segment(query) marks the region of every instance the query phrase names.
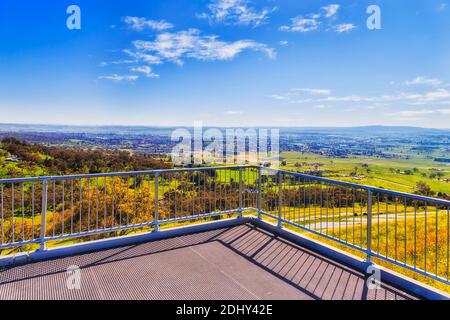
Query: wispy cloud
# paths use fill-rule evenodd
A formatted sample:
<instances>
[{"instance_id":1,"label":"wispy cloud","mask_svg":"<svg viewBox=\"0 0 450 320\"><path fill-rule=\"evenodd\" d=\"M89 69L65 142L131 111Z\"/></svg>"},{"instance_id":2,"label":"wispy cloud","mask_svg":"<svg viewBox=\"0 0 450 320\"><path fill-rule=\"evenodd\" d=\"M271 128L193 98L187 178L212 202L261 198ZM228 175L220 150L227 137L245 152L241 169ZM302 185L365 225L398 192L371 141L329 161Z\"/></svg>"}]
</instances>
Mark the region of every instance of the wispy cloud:
<instances>
[{"instance_id":1,"label":"wispy cloud","mask_svg":"<svg viewBox=\"0 0 450 320\"><path fill-rule=\"evenodd\" d=\"M322 12L323 10L324 12L325 17L330 18L336 16L340 7L338 4L331 4L326 6L325 6L321 8Z\"/></svg>"},{"instance_id":2,"label":"wispy cloud","mask_svg":"<svg viewBox=\"0 0 450 320\"><path fill-rule=\"evenodd\" d=\"M442 114L446 115L450 115L450 109L438 109L437 111Z\"/></svg>"},{"instance_id":3,"label":"wispy cloud","mask_svg":"<svg viewBox=\"0 0 450 320\"><path fill-rule=\"evenodd\" d=\"M228 110L230 111L226 111L225 114L228 115L240 115L244 113L242 111L234 110Z\"/></svg>"},{"instance_id":4,"label":"wispy cloud","mask_svg":"<svg viewBox=\"0 0 450 320\"><path fill-rule=\"evenodd\" d=\"M310 18L305 18L302 16L298 16L291 19L291 24L289 25L284 25L279 28L280 31L291 32L308 32L313 31L318 29L320 24L322 23L317 20L318 19Z\"/></svg>"},{"instance_id":5,"label":"wispy cloud","mask_svg":"<svg viewBox=\"0 0 450 320\"><path fill-rule=\"evenodd\" d=\"M448 7L447 3L441 3L438 7L438 11L443 11Z\"/></svg>"},{"instance_id":6,"label":"wispy cloud","mask_svg":"<svg viewBox=\"0 0 450 320\"><path fill-rule=\"evenodd\" d=\"M438 86L442 85L442 81L438 79L428 78L423 76L419 76L411 80L407 80L403 83L408 86L417 85L425 85Z\"/></svg>"},{"instance_id":7,"label":"wispy cloud","mask_svg":"<svg viewBox=\"0 0 450 320\"><path fill-rule=\"evenodd\" d=\"M287 92L283 94L272 94L267 97L277 100L281 100L288 101L292 103L305 103L315 101L311 98L300 99L301 97L306 95L310 97L313 96L327 96L331 94L331 90L327 89L313 88L292 88ZM314 99L317 100L319 99Z\"/></svg>"},{"instance_id":8,"label":"wispy cloud","mask_svg":"<svg viewBox=\"0 0 450 320\"><path fill-rule=\"evenodd\" d=\"M386 116L396 117L399 121L406 118L411 119L422 120L428 116L435 115L433 116L442 115L446 116L450 115L450 91L442 87L420 92L396 92L388 94L372 95L362 95L358 94L340 95L332 94L332 90L326 89L300 88L294 88L282 94L273 94L268 97L282 102L307 106L311 108L320 109L336 107L346 107L350 110L359 110L363 109L370 110L377 110ZM422 107L419 110L415 107Z\"/></svg>"},{"instance_id":9,"label":"wispy cloud","mask_svg":"<svg viewBox=\"0 0 450 320\"><path fill-rule=\"evenodd\" d=\"M279 29L280 31L291 32L299 32L303 33L308 32L319 30L321 25L328 25L327 31L331 31L339 33L348 32L357 27L351 23L344 23L333 25L334 20L337 18L338 12L340 10L340 6L337 4L330 4L320 8L319 12L307 14L308 15L299 15L291 19L290 24L286 25L282 25Z\"/></svg>"},{"instance_id":10,"label":"wispy cloud","mask_svg":"<svg viewBox=\"0 0 450 320\"><path fill-rule=\"evenodd\" d=\"M450 103L450 93L447 89L441 88L436 90L425 92L427 93L419 94L417 96L415 100L414 98L414 103L417 104L435 103L436 102Z\"/></svg>"},{"instance_id":11,"label":"wispy cloud","mask_svg":"<svg viewBox=\"0 0 450 320\"><path fill-rule=\"evenodd\" d=\"M131 43L132 48L124 49L120 51L129 57L109 62L102 62L101 66L105 67L110 65L131 64L139 65L128 68L131 72L142 74L149 78L158 78L159 74L155 73L150 65L159 65L169 62L179 65L183 65L186 59L192 59L205 61L232 60L245 51L252 51L262 53L271 59L276 58L276 50L262 43L247 39L232 41L226 41L222 40L216 35L204 35L199 29L191 29L173 32L165 31L160 32L155 35L152 40L136 40ZM123 21L135 30L141 30L147 27L157 30L164 30L173 26L173 25L164 21L157 22L143 18L127 17ZM116 74L106 76L102 76L97 79L117 81L134 81L140 77L134 75L124 76Z\"/></svg>"},{"instance_id":12,"label":"wispy cloud","mask_svg":"<svg viewBox=\"0 0 450 320\"><path fill-rule=\"evenodd\" d=\"M432 114L435 112L431 110L404 110L402 111L395 112L389 113L385 113L386 116L394 116L401 117L412 118L410 117L416 118L419 116L427 115Z\"/></svg>"},{"instance_id":13,"label":"wispy cloud","mask_svg":"<svg viewBox=\"0 0 450 320\"><path fill-rule=\"evenodd\" d=\"M138 31L141 31L145 29L150 29L158 31L161 31L170 29L174 27L174 25L163 20L157 21L153 20L149 20L145 18L141 17L126 16L123 21L128 25L130 29Z\"/></svg>"},{"instance_id":14,"label":"wispy cloud","mask_svg":"<svg viewBox=\"0 0 450 320\"><path fill-rule=\"evenodd\" d=\"M341 33L348 32L356 28L356 27L354 24L350 23L345 23L343 24L339 24L331 27L329 30L334 32Z\"/></svg>"},{"instance_id":15,"label":"wispy cloud","mask_svg":"<svg viewBox=\"0 0 450 320\"><path fill-rule=\"evenodd\" d=\"M161 58L154 55L147 54L142 52L137 52L127 49L126 49L122 51L135 60L130 60L135 63L139 61L142 61L148 64L162 64L162 62ZM129 60L124 60L127 61L131 61Z\"/></svg>"},{"instance_id":16,"label":"wispy cloud","mask_svg":"<svg viewBox=\"0 0 450 320\"><path fill-rule=\"evenodd\" d=\"M291 99L287 96L275 94L271 95L268 96L271 98L277 100L287 100Z\"/></svg>"},{"instance_id":17,"label":"wispy cloud","mask_svg":"<svg viewBox=\"0 0 450 320\"><path fill-rule=\"evenodd\" d=\"M116 82L129 81L135 81L140 77L136 75L125 75L111 74L113 75L99 76L98 79L101 80L107 80Z\"/></svg>"},{"instance_id":18,"label":"wispy cloud","mask_svg":"<svg viewBox=\"0 0 450 320\"><path fill-rule=\"evenodd\" d=\"M144 74L147 78L159 78L159 75L153 72L152 68L148 66L144 65L143 66L139 66L130 68L130 70L131 72Z\"/></svg>"},{"instance_id":19,"label":"wispy cloud","mask_svg":"<svg viewBox=\"0 0 450 320\"><path fill-rule=\"evenodd\" d=\"M222 23L226 25L249 25L256 27L267 22L270 13L276 10L276 7L266 8L260 10L256 10L254 1L250 0L214 0L207 6L210 12L206 12L196 15L202 19L207 19L214 23Z\"/></svg>"},{"instance_id":20,"label":"wispy cloud","mask_svg":"<svg viewBox=\"0 0 450 320\"><path fill-rule=\"evenodd\" d=\"M293 88L295 89L291 89L291 91L295 91L304 92L311 94L322 95L329 95L331 94L331 90L327 89L308 88L307 88Z\"/></svg>"},{"instance_id":21,"label":"wispy cloud","mask_svg":"<svg viewBox=\"0 0 450 320\"><path fill-rule=\"evenodd\" d=\"M246 50L256 51L264 53L270 58L275 58L276 54L275 50L264 44L249 40L239 40L232 42L221 41L217 35L202 35L200 31L196 29L189 29L189 30L170 33L169 32L158 34L154 41L140 40L134 41L133 44L137 55L147 54L162 61L169 61L181 65L184 63L184 59L189 58L199 60L206 60L210 61L219 60L232 60L242 52Z\"/></svg>"}]
</instances>

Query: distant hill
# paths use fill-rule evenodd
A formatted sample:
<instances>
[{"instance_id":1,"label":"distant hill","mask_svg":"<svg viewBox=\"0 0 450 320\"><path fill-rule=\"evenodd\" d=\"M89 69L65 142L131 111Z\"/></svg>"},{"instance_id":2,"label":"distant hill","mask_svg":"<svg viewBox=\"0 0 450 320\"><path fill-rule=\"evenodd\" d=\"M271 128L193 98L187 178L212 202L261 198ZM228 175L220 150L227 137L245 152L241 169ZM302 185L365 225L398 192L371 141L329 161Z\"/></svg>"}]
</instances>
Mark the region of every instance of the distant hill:
<instances>
[{"instance_id":1,"label":"distant hill","mask_svg":"<svg viewBox=\"0 0 450 320\"><path fill-rule=\"evenodd\" d=\"M110 133L119 134L152 134L165 136L169 136L177 127L137 126L82 126L60 125L17 124L0 124L0 132L39 132L43 133L47 132L66 133L99 133L106 134ZM434 135L437 134L450 134L450 129L442 129L426 128L406 126L359 126L355 127L284 127L280 128L281 134L300 133L346 134L371 135L403 135L426 134Z\"/></svg>"}]
</instances>

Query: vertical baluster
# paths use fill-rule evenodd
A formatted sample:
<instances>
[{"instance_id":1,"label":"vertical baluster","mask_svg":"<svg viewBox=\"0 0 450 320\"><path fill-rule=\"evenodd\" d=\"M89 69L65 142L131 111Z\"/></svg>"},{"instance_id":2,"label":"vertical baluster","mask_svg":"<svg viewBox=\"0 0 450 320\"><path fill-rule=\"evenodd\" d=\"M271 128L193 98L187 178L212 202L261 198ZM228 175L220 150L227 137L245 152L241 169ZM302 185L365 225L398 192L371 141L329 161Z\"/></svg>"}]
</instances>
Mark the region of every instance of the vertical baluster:
<instances>
[{"instance_id":1,"label":"vertical baluster","mask_svg":"<svg viewBox=\"0 0 450 320\"><path fill-rule=\"evenodd\" d=\"M243 216L243 177L242 168L239 168L239 211L239 217L242 218Z\"/></svg>"},{"instance_id":2,"label":"vertical baluster","mask_svg":"<svg viewBox=\"0 0 450 320\"><path fill-rule=\"evenodd\" d=\"M1 195L1 221L2 229L1 227L2 237L2 244L4 244L4 210L4 188L3 183L0 187Z\"/></svg>"},{"instance_id":3,"label":"vertical baluster","mask_svg":"<svg viewBox=\"0 0 450 320\"><path fill-rule=\"evenodd\" d=\"M99 229L99 184L98 177L96 177L95 187L96 189L96 219L95 228L97 232Z\"/></svg>"},{"instance_id":4,"label":"vertical baluster","mask_svg":"<svg viewBox=\"0 0 450 320\"><path fill-rule=\"evenodd\" d=\"M438 224L439 214L438 206L436 203L436 213L435 232L435 275L438 276L439 276L438 269L438 261L439 255L438 248L439 250L438 241L438 234L439 222Z\"/></svg>"},{"instance_id":5,"label":"vertical baluster","mask_svg":"<svg viewBox=\"0 0 450 320\"><path fill-rule=\"evenodd\" d=\"M41 215L40 232L40 250L42 251L46 249L46 244L45 240L46 234L46 226L47 202L48 182L48 180L43 180L42 202L42 211Z\"/></svg>"},{"instance_id":6,"label":"vertical baluster","mask_svg":"<svg viewBox=\"0 0 450 320\"><path fill-rule=\"evenodd\" d=\"M103 210L104 211L103 218L103 229L105 230L107 226L107 178L105 175L104 179L103 184L103 203L104 201L103 206L104 207Z\"/></svg>"},{"instance_id":7,"label":"vertical baluster","mask_svg":"<svg viewBox=\"0 0 450 320\"><path fill-rule=\"evenodd\" d=\"M283 181L283 177L282 173L279 173L278 176L279 183L278 190L278 227L281 228L282 226L282 220L281 222L282 216L282 203L283 197L282 190L283 186L282 185Z\"/></svg>"},{"instance_id":8,"label":"vertical baluster","mask_svg":"<svg viewBox=\"0 0 450 320\"><path fill-rule=\"evenodd\" d=\"M32 185L32 193L31 197L32 209L32 226L31 224L32 230L32 240L35 240L35 183L33 180Z\"/></svg>"},{"instance_id":9,"label":"vertical baluster","mask_svg":"<svg viewBox=\"0 0 450 320\"><path fill-rule=\"evenodd\" d=\"M158 225L159 217L159 173L156 173L155 176L155 207L154 226L154 232L158 232L159 228L159 223Z\"/></svg>"},{"instance_id":10,"label":"vertical baluster","mask_svg":"<svg viewBox=\"0 0 450 320\"><path fill-rule=\"evenodd\" d=\"M367 194L367 252L366 261L367 263L371 263L372 248L372 191L368 189Z\"/></svg>"},{"instance_id":11,"label":"vertical baluster","mask_svg":"<svg viewBox=\"0 0 450 320\"><path fill-rule=\"evenodd\" d=\"M62 212L61 231L61 235L64 235L65 233L65 181L63 178L62 183Z\"/></svg>"},{"instance_id":12,"label":"vertical baluster","mask_svg":"<svg viewBox=\"0 0 450 320\"><path fill-rule=\"evenodd\" d=\"M24 189L24 184L22 181L21 186L21 201L22 219L22 241L25 241L25 209L24 196L25 198Z\"/></svg>"},{"instance_id":13,"label":"vertical baluster","mask_svg":"<svg viewBox=\"0 0 450 320\"><path fill-rule=\"evenodd\" d=\"M14 183L12 183L11 198L11 222L12 240L13 244L15 241L15 201L14 197L15 195L14 191L15 187Z\"/></svg>"},{"instance_id":14,"label":"vertical baluster","mask_svg":"<svg viewBox=\"0 0 450 320\"><path fill-rule=\"evenodd\" d=\"M74 207L74 181L72 178L71 183L71 222L70 233L73 234L73 225L75 212Z\"/></svg>"},{"instance_id":15,"label":"vertical baluster","mask_svg":"<svg viewBox=\"0 0 450 320\"><path fill-rule=\"evenodd\" d=\"M258 220L262 220L262 212L261 214L262 209L261 205L262 193L261 169L260 166L257 170L258 178L257 185L258 183L257 193L258 191L257 198L257 204L258 216Z\"/></svg>"}]
</instances>

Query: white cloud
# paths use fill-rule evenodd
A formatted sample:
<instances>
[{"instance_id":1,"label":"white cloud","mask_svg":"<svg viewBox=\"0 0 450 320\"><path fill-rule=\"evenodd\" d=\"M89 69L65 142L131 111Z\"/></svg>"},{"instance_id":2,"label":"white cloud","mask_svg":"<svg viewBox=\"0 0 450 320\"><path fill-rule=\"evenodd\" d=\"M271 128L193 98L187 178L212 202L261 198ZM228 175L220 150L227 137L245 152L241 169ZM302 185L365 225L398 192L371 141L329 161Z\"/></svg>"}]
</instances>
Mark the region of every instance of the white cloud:
<instances>
[{"instance_id":1,"label":"white cloud","mask_svg":"<svg viewBox=\"0 0 450 320\"><path fill-rule=\"evenodd\" d=\"M291 19L291 23L288 25L282 25L279 29L280 31L293 32L308 32L318 30L323 23L329 26L328 31L332 31L340 33L347 32L357 27L351 23L344 23L336 25L330 25L330 21L334 21L337 16L340 6L337 4L331 4L320 8L320 13L312 13L305 15L307 16L300 15Z\"/></svg>"},{"instance_id":2,"label":"white cloud","mask_svg":"<svg viewBox=\"0 0 450 320\"><path fill-rule=\"evenodd\" d=\"M117 82L126 81L134 81L138 79L140 77L136 75L123 75L113 74L111 75L103 76L99 76L98 79L101 80L108 80Z\"/></svg>"},{"instance_id":3,"label":"white cloud","mask_svg":"<svg viewBox=\"0 0 450 320\"><path fill-rule=\"evenodd\" d=\"M286 40L281 40L279 43L280 45L285 46L289 44L290 43Z\"/></svg>"},{"instance_id":4,"label":"white cloud","mask_svg":"<svg viewBox=\"0 0 450 320\"><path fill-rule=\"evenodd\" d=\"M331 27L329 30L339 33L348 32L356 28L357 27L353 24L349 23L345 23L343 24L339 24Z\"/></svg>"},{"instance_id":5,"label":"white cloud","mask_svg":"<svg viewBox=\"0 0 450 320\"><path fill-rule=\"evenodd\" d=\"M223 23L226 25L251 25L256 27L266 22L269 16L269 14L276 10L276 7L270 8L265 8L261 10L257 10L254 6L254 2L251 0L214 0L208 5L209 13L203 13L196 15L200 18L209 20L215 23Z\"/></svg>"},{"instance_id":6,"label":"white cloud","mask_svg":"<svg viewBox=\"0 0 450 320\"><path fill-rule=\"evenodd\" d=\"M412 99L414 104L424 104L436 102L441 102L448 103L450 100L450 92L447 90L442 88L440 89L435 89L437 90L427 92L423 94L417 94L415 99Z\"/></svg>"},{"instance_id":7,"label":"white cloud","mask_svg":"<svg viewBox=\"0 0 450 320\"><path fill-rule=\"evenodd\" d=\"M447 7L447 3L441 3L438 7L438 11L442 11L446 9Z\"/></svg>"},{"instance_id":8,"label":"white cloud","mask_svg":"<svg viewBox=\"0 0 450 320\"><path fill-rule=\"evenodd\" d=\"M450 109L441 109L435 110L424 109L420 110L406 110L390 113L386 113L383 115L388 116L392 116L404 118L413 119L411 118L418 119L422 116L442 114L443 115L450 115Z\"/></svg>"},{"instance_id":9,"label":"white cloud","mask_svg":"<svg viewBox=\"0 0 450 320\"><path fill-rule=\"evenodd\" d=\"M190 58L200 60L230 60L234 58L242 52L248 50L262 52L270 58L275 58L276 54L275 50L261 43L250 40L240 40L232 42L227 42L219 40L217 35L210 35L206 36L202 35L200 31L196 29L190 29L173 33L165 32L157 35L154 41L138 40L133 42L135 48L138 54L148 54L157 58L161 61L169 61L181 65L184 58Z\"/></svg>"},{"instance_id":10,"label":"white cloud","mask_svg":"<svg viewBox=\"0 0 450 320\"><path fill-rule=\"evenodd\" d=\"M173 24L169 23L164 20L157 21L153 20L146 20L148 19L141 17L137 17L127 16L124 18L124 22L128 25L130 29L138 31L141 31L145 29L150 29L158 31L161 31L173 28Z\"/></svg>"},{"instance_id":11,"label":"white cloud","mask_svg":"<svg viewBox=\"0 0 450 320\"><path fill-rule=\"evenodd\" d=\"M309 18L305 18L302 16L298 16L291 19L291 24L289 25L284 25L280 27L281 32L282 31L291 32L308 32L313 31L318 29L320 24L322 23L317 20L318 19Z\"/></svg>"},{"instance_id":12,"label":"white cloud","mask_svg":"<svg viewBox=\"0 0 450 320\"><path fill-rule=\"evenodd\" d=\"M125 59L121 60L116 60L111 62L112 65L117 65L128 64L132 64L137 62L137 60L134 60Z\"/></svg>"},{"instance_id":13,"label":"white cloud","mask_svg":"<svg viewBox=\"0 0 450 320\"><path fill-rule=\"evenodd\" d=\"M450 109L441 109L437 110L439 113L446 115L450 115Z\"/></svg>"},{"instance_id":14,"label":"white cloud","mask_svg":"<svg viewBox=\"0 0 450 320\"><path fill-rule=\"evenodd\" d=\"M405 81L404 84L408 86L417 85L425 85L438 86L442 84L442 83L443 82L438 79L434 79L421 76L419 76L414 79Z\"/></svg>"},{"instance_id":15,"label":"white cloud","mask_svg":"<svg viewBox=\"0 0 450 320\"><path fill-rule=\"evenodd\" d=\"M275 94L271 95L269 97L276 100L288 100L291 99L287 96L286 96Z\"/></svg>"},{"instance_id":16,"label":"white cloud","mask_svg":"<svg viewBox=\"0 0 450 320\"><path fill-rule=\"evenodd\" d=\"M329 18L333 17L337 14L340 7L338 4L331 4L327 6L325 6L321 8L324 12L325 17Z\"/></svg>"},{"instance_id":17,"label":"white cloud","mask_svg":"<svg viewBox=\"0 0 450 320\"><path fill-rule=\"evenodd\" d=\"M311 98L299 99L299 97L302 93L313 96L327 96L331 94L331 90L327 89L311 88L291 88L287 93L283 94L274 94L267 96L275 100L279 100L288 101L295 104L301 104L311 102L320 102L322 101L324 102L328 99L313 99Z\"/></svg>"},{"instance_id":18,"label":"white cloud","mask_svg":"<svg viewBox=\"0 0 450 320\"><path fill-rule=\"evenodd\" d=\"M302 88L298 89L294 88L296 89L291 89L291 91L298 91L305 92L310 94L323 95L329 95L331 94L331 90L327 89L323 89L307 88Z\"/></svg>"},{"instance_id":19,"label":"white cloud","mask_svg":"<svg viewBox=\"0 0 450 320\"><path fill-rule=\"evenodd\" d=\"M131 57L134 58L133 62L135 63L139 61L142 61L148 64L162 64L161 58L160 58L156 56L137 51L137 52L127 49L126 49L122 51Z\"/></svg>"},{"instance_id":20,"label":"white cloud","mask_svg":"<svg viewBox=\"0 0 450 320\"><path fill-rule=\"evenodd\" d=\"M230 111L226 111L225 114L228 115L240 115L244 113L242 111L232 110L228 110Z\"/></svg>"},{"instance_id":21,"label":"white cloud","mask_svg":"<svg viewBox=\"0 0 450 320\"><path fill-rule=\"evenodd\" d=\"M290 101L290 103L295 104L303 104L312 102L316 102L316 101L310 98L306 98L308 99L299 99Z\"/></svg>"},{"instance_id":22,"label":"white cloud","mask_svg":"<svg viewBox=\"0 0 450 320\"><path fill-rule=\"evenodd\" d=\"M412 117L417 118L415 117L432 114L435 112L431 110L403 110L405 111L401 111L390 113L385 113L386 116L392 116L405 117L409 118Z\"/></svg>"},{"instance_id":23,"label":"white cloud","mask_svg":"<svg viewBox=\"0 0 450 320\"><path fill-rule=\"evenodd\" d=\"M371 102L404 103L412 105L420 105L432 103L450 103L450 92L445 89L436 89L436 90L423 93L408 93L402 92L390 95L370 96L351 95L347 96L331 96L324 99L318 99L319 102L324 102L328 101L337 102Z\"/></svg>"},{"instance_id":24,"label":"white cloud","mask_svg":"<svg viewBox=\"0 0 450 320\"><path fill-rule=\"evenodd\" d=\"M379 98L375 97L368 97L356 95L351 95L347 96L330 96L326 98L317 100L320 102L327 102L325 101L334 102L375 102L379 100Z\"/></svg>"},{"instance_id":25,"label":"white cloud","mask_svg":"<svg viewBox=\"0 0 450 320\"><path fill-rule=\"evenodd\" d=\"M159 78L159 75L153 72L152 68L148 66L144 65L143 66L139 66L130 68L130 71L136 73L141 73L145 75L146 77L151 78Z\"/></svg>"}]
</instances>

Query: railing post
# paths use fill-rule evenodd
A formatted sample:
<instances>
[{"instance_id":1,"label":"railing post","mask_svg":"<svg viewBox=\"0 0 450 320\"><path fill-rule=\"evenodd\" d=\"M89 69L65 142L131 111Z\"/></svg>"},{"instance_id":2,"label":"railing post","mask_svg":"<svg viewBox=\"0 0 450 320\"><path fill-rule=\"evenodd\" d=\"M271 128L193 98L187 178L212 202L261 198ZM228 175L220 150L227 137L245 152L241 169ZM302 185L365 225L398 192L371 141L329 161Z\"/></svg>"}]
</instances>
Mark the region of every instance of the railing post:
<instances>
[{"instance_id":1,"label":"railing post","mask_svg":"<svg viewBox=\"0 0 450 320\"><path fill-rule=\"evenodd\" d=\"M46 245L45 241L46 233L46 222L47 206L48 180L44 179L46 180L43 180L42 199L42 207L40 231L40 249L38 250L42 251L46 250Z\"/></svg>"},{"instance_id":2,"label":"railing post","mask_svg":"<svg viewBox=\"0 0 450 320\"><path fill-rule=\"evenodd\" d=\"M261 169L262 168L258 167L258 191L257 204L258 216L258 220L262 220L261 205L262 191L261 174Z\"/></svg>"},{"instance_id":3,"label":"railing post","mask_svg":"<svg viewBox=\"0 0 450 320\"><path fill-rule=\"evenodd\" d=\"M242 169L240 166L239 171L239 218L242 218L243 216L243 182Z\"/></svg>"},{"instance_id":4,"label":"railing post","mask_svg":"<svg viewBox=\"0 0 450 320\"><path fill-rule=\"evenodd\" d=\"M155 209L154 224L154 228L153 232L158 232L159 230L159 222L158 224L159 218L159 173L156 173L155 176Z\"/></svg>"},{"instance_id":5,"label":"railing post","mask_svg":"<svg viewBox=\"0 0 450 320\"><path fill-rule=\"evenodd\" d=\"M367 244L367 252L366 261L367 263L371 263L371 256L372 252L371 248L372 244L372 191L368 189L367 194Z\"/></svg>"},{"instance_id":6,"label":"railing post","mask_svg":"<svg viewBox=\"0 0 450 320\"><path fill-rule=\"evenodd\" d=\"M278 211L278 227L281 228L282 226L282 221L281 223L282 215L282 198L283 200L282 191L282 183L283 177L282 173L279 173L279 188L278 193L279 191Z\"/></svg>"}]
</instances>

